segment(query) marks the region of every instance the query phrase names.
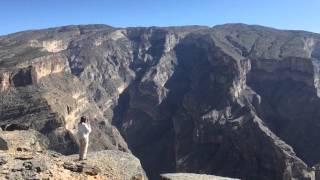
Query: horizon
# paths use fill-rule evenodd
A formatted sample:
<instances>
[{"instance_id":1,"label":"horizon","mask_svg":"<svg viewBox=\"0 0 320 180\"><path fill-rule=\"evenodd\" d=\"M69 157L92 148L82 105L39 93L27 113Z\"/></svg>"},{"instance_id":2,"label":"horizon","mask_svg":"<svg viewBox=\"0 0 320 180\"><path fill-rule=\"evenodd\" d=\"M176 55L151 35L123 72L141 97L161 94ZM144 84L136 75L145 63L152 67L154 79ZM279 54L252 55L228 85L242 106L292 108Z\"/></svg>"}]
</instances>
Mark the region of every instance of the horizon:
<instances>
[{"instance_id":1,"label":"horizon","mask_svg":"<svg viewBox=\"0 0 320 180\"><path fill-rule=\"evenodd\" d=\"M279 2L275 0L266 1L264 0L257 2L254 0L248 0L236 1L228 0L221 2L217 0L204 0L201 2L194 0L185 1L177 0L173 3L169 0L164 0L160 2L153 2L149 0L142 0L133 2L124 0L120 0L116 2L110 2L99 0L80 2L74 0L70 0L66 2L62 0L50 0L46 1L34 0L25 1L14 0L6 2L0 2L0 14L2 18L0 22L1 27L0 32L0 36L23 31L44 29L72 25L81 25L102 24L120 28L131 27L149 27L154 26L159 27L182 26L188 26L195 25L212 27L218 25L239 23L250 25L256 25L273 28L281 30L298 30L316 33L320 33L320 22L316 20L319 15L316 7L320 7L320 1L314 0L305 1L301 0L283 0Z\"/></svg>"},{"instance_id":2,"label":"horizon","mask_svg":"<svg viewBox=\"0 0 320 180\"><path fill-rule=\"evenodd\" d=\"M121 27L113 26L109 24L70 24L58 26L46 27L42 28L26 29L19 31L12 32L7 34L0 34L0 36L4 36L22 32L29 31L33 31L44 30L48 29L65 27L70 26L87 26L102 25L109 26L113 28L124 28L122 29L129 28L140 28L138 27L147 28L152 27L165 28L176 27L201 26L210 28L214 28L216 26L233 25L240 24L248 26L258 26L266 28L269 28L281 31L300 31L318 34L320 34L320 32L308 31L309 30L299 29L283 29L275 27L268 26L257 24L248 24L240 22L230 22L232 23L227 23L212 25L214 26L200 25L195 24L185 25L180 25L174 26L176 25L166 26L129 26Z\"/></svg>"}]
</instances>

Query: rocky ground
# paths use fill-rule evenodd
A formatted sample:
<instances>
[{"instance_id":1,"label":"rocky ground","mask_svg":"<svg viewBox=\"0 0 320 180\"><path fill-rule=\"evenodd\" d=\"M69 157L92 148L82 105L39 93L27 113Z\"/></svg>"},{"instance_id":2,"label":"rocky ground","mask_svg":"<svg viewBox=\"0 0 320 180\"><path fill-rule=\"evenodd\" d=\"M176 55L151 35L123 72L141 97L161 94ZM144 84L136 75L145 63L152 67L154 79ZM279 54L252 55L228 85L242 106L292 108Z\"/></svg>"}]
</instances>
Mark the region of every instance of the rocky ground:
<instances>
[{"instance_id":1,"label":"rocky ground","mask_svg":"<svg viewBox=\"0 0 320 180\"><path fill-rule=\"evenodd\" d=\"M87 160L79 161L77 155L65 156L59 153L52 151L47 151L42 145L38 138L34 138L36 134L34 131L15 131L11 132L1 132L0 137L1 142L0 145L0 169L0 179L8 179L12 180L21 179L77 179L130 180L145 180L147 179L138 159L131 154L114 150L109 150L94 152L89 152ZM6 142L11 145L5 147L3 142Z\"/></svg>"},{"instance_id":2,"label":"rocky ground","mask_svg":"<svg viewBox=\"0 0 320 180\"><path fill-rule=\"evenodd\" d=\"M193 174L191 173L173 173L171 174L162 174L161 176L162 180L238 180L240 179L229 178L216 176L210 175Z\"/></svg>"},{"instance_id":3,"label":"rocky ground","mask_svg":"<svg viewBox=\"0 0 320 180\"><path fill-rule=\"evenodd\" d=\"M105 179L116 180L140 180L147 179L141 166L139 160L130 154L119 151L106 150L104 151L94 152L87 154L90 159L79 162L77 155L69 156L65 156L52 152L6 152L0 151L0 178L3 179L13 179L11 180L20 179L100 179L107 180Z\"/></svg>"},{"instance_id":4,"label":"rocky ground","mask_svg":"<svg viewBox=\"0 0 320 180\"><path fill-rule=\"evenodd\" d=\"M104 25L67 26L40 30L20 32L0 37L0 126L3 131L34 130L38 132L36 136L44 141L35 146L43 146L67 156L77 152L76 126L80 116L85 115L90 117L93 129L91 136L90 151L113 150L134 154L138 158L150 179L159 179L159 174L171 172L183 172L209 174L253 180L288 180L292 179L307 180L314 178L313 166L320 161L320 114L318 110L320 106L320 34L301 31L284 31L266 27L241 24L228 24L212 27L195 26L177 27L158 27L116 28ZM1 141L3 149L17 146L13 143L5 144Z\"/></svg>"}]
</instances>

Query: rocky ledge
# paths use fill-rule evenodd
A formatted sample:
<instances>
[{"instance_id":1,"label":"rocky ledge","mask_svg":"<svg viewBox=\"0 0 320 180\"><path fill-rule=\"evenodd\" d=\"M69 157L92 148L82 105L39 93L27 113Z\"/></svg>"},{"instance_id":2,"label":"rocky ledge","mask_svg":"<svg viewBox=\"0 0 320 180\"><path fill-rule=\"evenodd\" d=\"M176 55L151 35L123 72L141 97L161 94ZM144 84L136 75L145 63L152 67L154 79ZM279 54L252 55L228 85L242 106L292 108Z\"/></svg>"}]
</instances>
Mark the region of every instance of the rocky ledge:
<instances>
[{"instance_id":1,"label":"rocky ledge","mask_svg":"<svg viewBox=\"0 0 320 180\"><path fill-rule=\"evenodd\" d=\"M9 132L2 131L0 135L0 179L64 179L101 179L124 180L145 180L147 179L139 160L131 154L116 150L107 150L95 152L90 152L88 155L88 159L84 161L79 161L77 155L65 156L59 153L52 151L47 151L45 148L45 137L39 138L39 134L35 131L29 131L13 131ZM21 140L25 137L24 141Z\"/></svg>"},{"instance_id":2,"label":"rocky ledge","mask_svg":"<svg viewBox=\"0 0 320 180\"><path fill-rule=\"evenodd\" d=\"M217 176L201 174L185 173L170 173L166 174L162 174L161 176L162 180L240 180L238 179L230 178Z\"/></svg>"},{"instance_id":3,"label":"rocky ledge","mask_svg":"<svg viewBox=\"0 0 320 180\"><path fill-rule=\"evenodd\" d=\"M138 159L133 156L133 155L119 151L109 150L102 151L88 153L88 160L80 161L79 162L76 155L64 156L58 153L52 151L40 152L12 151L0 151L0 179L58 179L63 177L63 179L101 179L124 180L145 180L147 179Z\"/></svg>"}]
</instances>

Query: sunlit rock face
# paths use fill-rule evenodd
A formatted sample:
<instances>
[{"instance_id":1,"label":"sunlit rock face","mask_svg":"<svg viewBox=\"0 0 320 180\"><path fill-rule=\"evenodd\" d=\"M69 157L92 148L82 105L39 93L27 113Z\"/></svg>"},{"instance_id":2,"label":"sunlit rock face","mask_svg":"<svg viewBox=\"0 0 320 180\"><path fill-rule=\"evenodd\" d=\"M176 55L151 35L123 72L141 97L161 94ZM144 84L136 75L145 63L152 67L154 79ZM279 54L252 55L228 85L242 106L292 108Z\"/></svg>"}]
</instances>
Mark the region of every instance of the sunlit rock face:
<instances>
[{"instance_id":1,"label":"sunlit rock face","mask_svg":"<svg viewBox=\"0 0 320 180\"><path fill-rule=\"evenodd\" d=\"M313 177L310 167L320 161L320 134L318 130L320 115L318 111L320 104L319 98L320 36L312 33L299 31L284 31L258 26L251 26L240 24L229 24L211 28L198 26L178 27L115 28L103 25L71 26L34 31L23 32L1 37L0 44L0 125L3 130L26 129L35 129L47 137L49 142L48 147L65 154L77 152L75 129L81 115L87 115L92 119L93 129L90 150L115 149L131 152L139 158L150 179L159 179L160 173L177 172L202 173L245 179L278 180L283 179L309 179Z\"/></svg>"},{"instance_id":2,"label":"sunlit rock face","mask_svg":"<svg viewBox=\"0 0 320 180\"><path fill-rule=\"evenodd\" d=\"M52 149L65 154L69 154L78 152L75 137L77 125L81 116L86 114L93 122L92 144L90 150L112 149L118 149L124 151L129 151L127 145L118 131L103 115L103 111L101 111L92 98L87 92L87 88L80 79L71 73L71 68L69 64L69 58L64 41L68 42L72 38L80 36L80 28L83 33L94 33L101 28L109 28L106 26L97 26L97 28L87 27L81 28L74 26L48 30L29 32L24 35L19 33L13 35L9 35L3 42L5 44L17 44L9 50L3 50L4 54L12 54L10 57L1 59L0 77L1 81L1 119L0 126L5 130L35 129L48 137L49 141L48 147ZM37 43L42 41L46 43L41 44ZM45 52L43 46L48 49Z\"/></svg>"},{"instance_id":3,"label":"sunlit rock face","mask_svg":"<svg viewBox=\"0 0 320 180\"><path fill-rule=\"evenodd\" d=\"M9 78L10 76L8 72L2 72L0 76L0 84L1 82L0 88L0 92L2 92L8 90L8 89L10 86L10 82Z\"/></svg>"},{"instance_id":4,"label":"sunlit rock face","mask_svg":"<svg viewBox=\"0 0 320 180\"><path fill-rule=\"evenodd\" d=\"M43 43L43 47L46 51L56 53L54 52L58 52L66 49L68 45L68 44L65 43L61 40L53 40L51 41L44 41Z\"/></svg>"}]
</instances>

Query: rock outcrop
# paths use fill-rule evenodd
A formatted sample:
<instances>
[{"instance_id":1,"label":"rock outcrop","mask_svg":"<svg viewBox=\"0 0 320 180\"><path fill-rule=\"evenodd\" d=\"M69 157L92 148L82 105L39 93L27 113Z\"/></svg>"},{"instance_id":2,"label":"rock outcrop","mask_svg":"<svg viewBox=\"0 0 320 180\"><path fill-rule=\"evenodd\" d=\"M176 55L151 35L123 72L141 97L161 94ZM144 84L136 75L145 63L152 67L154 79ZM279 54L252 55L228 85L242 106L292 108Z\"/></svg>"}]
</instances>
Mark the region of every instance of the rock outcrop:
<instances>
[{"instance_id":1,"label":"rock outcrop","mask_svg":"<svg viewBox=\"0 0 320 180\"><path fill-rule=\"evenodd\" d=\"M34 31L21 32L1 37L0 44L0 125L3 130L22 130L33 129L39 132L48 139L48 148L64 154L74 154L77 150L76 141L74 137L75 127L80 116L85 114L91 117L94 130L91 137L90 150L112 149L131 152L139 158L150 179L159 179L159 174L170 172L184 172L208 174L245 179L258 179L265 180L314 179L314 173L311 167L320 161L319 121L320 95L319 79L320 65L320 35L301 31L284 31L258 26L250 26L242 24L229 24L212 27L191 26L183 27L115 28L103 25L71 26ZM71 169L79 170L78 164L66 164ZM98 170L91 166L82 169Z\"/></svg>"},{"instance_id":2,"label":"rock outcrop","mask_svg":"<svg viewBox=\"0 0 320 180\"><path fill-rule=\"evenodd\" d=\"M79 35L78 28L73 29L71 26L70 29L66 28L62 28L58 31L52 28L50 38L42 32L31 32L26 36L19 34L9 36L7 40L2 41L4 47L9 43L14 43L13 47L8 49L4 48L0 51L2 55L0 69L0 93L1 91L0 114L1 119L0 126L5 130L21 130L34 129L40 132L49 138L49 148L65 154L71 154L77 152L76 139L74 138L75 128L81 115L86 115L92 118L94 131L92 135L94 145L90 146L91 150L114 149L119 149L123 151L129 151L127 145L116 128L103 116L103 113L95 103L91 103L92 97L88 96L87 87L76 77L72 75L70 67L67 53L63 51L67 46L60 47L60 40L55 39L62 39L67 42L71 41L72 37ZM35 41L40 41L45 40L43 44L47 46L47 51L35 46ZM89 32L94 33L95 29ZM6 56L9 52L10 56Z\"/></svg>"},{"instance_id":3,"label":"rock outcrop","mask_svg":"<svg viewBox=\"0 0 320 180\"><path fill-rule=\"evenodd\" d=\"M185 173L170 173L168 174L162 174L161 177L162 180L238 180L240 179L229 178L216 176L210 175L199 174Z\"/></svg>"},{"instance_id":4,"label":"rock outcrop","mask_svg":"<svg viewBox=\"0 0 320 180\"><path fill-rule=\"evenodd\" d=\"M105 150L104 151L92 152L87 155L90 159L80 162L78 160L78 156L74 155L70 156L65 156L52 152L24 152L20 151L14 152L0 151L0 179L54 179L99 179L128 180L147 180L147 179L138 159L131 154L119 151Z\"/></svg>"},{"instance_id":5,"label":"rock outcrop","mask_svg":"<svg viewBox=\"0 0 320 180\"><path fill-rule=\"evenodd\" d=\"M0 140L2 140L8 144L7 148L2 148L2 141L0 144L0 179L64 179L101 179L124 180L147 180L147 178L139 160L130 153L123 152L118 150L107 150L95 152L89 152L87 160L81 161L78 160L78 155L73 155L65 156L59 153L52 151L47 151L46 146L47 138L32 129L27 131L5 131L0 133Z\"/></svg>"},{"instance_id":6,"label":"rock outcrop","mask_svg":"<svg viewBox=\"0 0 320 180\"><path fill-rule=\"evenodd\" d=\"M48 145L48 139L37 131L32 130L24 131L26 130L22 130L20 131L4 131L0 133L0 150L19 151L42 151L47 149Z\"/></svg>"}]
</instances>

